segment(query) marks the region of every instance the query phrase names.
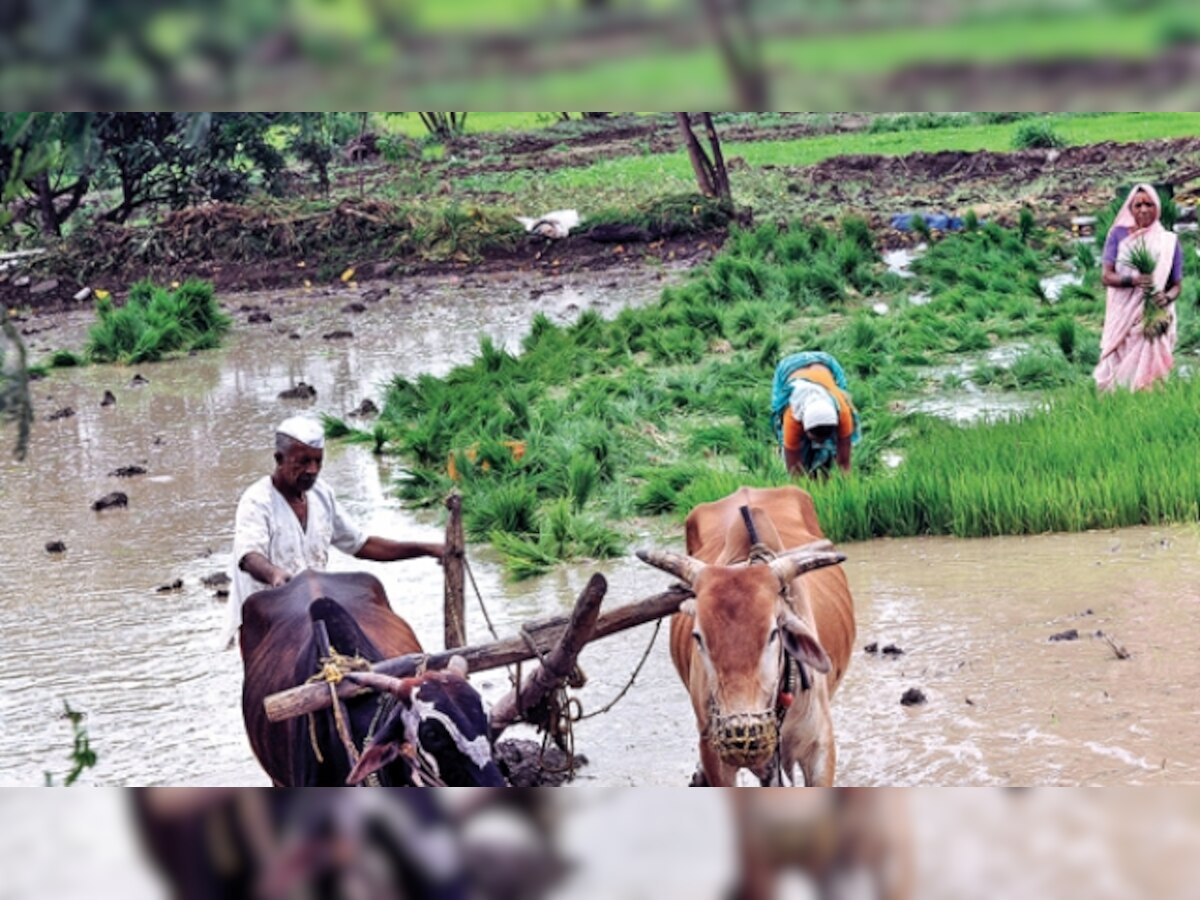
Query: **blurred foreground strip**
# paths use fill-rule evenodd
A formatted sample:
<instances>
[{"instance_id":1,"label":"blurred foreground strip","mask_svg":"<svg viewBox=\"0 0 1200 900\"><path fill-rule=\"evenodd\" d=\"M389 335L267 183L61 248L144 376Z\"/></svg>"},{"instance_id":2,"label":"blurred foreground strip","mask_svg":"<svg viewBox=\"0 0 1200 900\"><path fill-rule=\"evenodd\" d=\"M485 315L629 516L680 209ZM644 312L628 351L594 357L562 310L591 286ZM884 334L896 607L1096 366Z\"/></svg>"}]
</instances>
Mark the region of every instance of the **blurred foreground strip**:
<instances>
[{"instance_id":1,"label":"blurred foreground strip","mask_svg":"<svg viewBox=\"0 0 1200 900\"><path fill-rule=\"evenodd\" d=\"M1175 0L1062 0L1039 4L1018 0L986 6L955 0L798 4L777 0L520 0L501 4L480 0L47 0L37 3L8 3L0 14L0 92L8 108L103 110L136 107L305 110L425 106L488 109L584 106L623 109L658 107L873 109L965 108L1102 109L1124 102L1174 109L1194 105L1200 29L1187 5Z\"/></svg>"}]
</instances>

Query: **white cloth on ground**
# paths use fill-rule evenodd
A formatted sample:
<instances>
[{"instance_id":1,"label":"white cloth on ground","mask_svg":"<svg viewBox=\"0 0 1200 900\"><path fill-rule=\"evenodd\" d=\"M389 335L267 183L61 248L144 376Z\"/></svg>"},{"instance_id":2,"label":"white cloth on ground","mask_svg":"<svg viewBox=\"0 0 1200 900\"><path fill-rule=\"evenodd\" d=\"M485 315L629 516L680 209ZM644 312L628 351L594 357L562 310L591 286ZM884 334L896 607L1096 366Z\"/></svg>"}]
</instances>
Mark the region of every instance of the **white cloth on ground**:
<instances>
[{"instance_id":1,"label":"white cloth on ground","mask_svg":"<svg viewBox=\"0 0 1200 900\"><path fill-rule=\"evenodd\" d=\"M350 555L357 553L367 540L367 535L345 516L331 488L319 479L307 493L307 529L302 529L299 520L283 496L273 485L271 476L264 476L243 493L237 507L233 550L230 571L231 584L228 621L219 646L227 647L240 628L243 604L250 595L267 587L239 567L240 560L248 553L259 552L293 577L305 569L326 570L331 545Z\"/></svg>"}]
</instances>

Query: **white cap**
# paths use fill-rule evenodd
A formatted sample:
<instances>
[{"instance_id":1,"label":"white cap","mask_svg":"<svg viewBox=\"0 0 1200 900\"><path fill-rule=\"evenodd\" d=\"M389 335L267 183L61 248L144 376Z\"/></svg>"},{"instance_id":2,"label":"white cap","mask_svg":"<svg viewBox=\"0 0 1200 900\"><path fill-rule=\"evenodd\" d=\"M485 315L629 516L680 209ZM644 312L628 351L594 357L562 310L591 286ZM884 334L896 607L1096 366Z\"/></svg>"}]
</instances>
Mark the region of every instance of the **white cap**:
<instances>
[{"instance_id":1,"label":"white cap","mask_svg":"<svg viewBox=\"0 0 1200 900\"><path fill-rule=\"evenodd\" d=\"M284 420L275 431L316 449L324 449L324 430L322 424L316 419L305 416L295 416Z\"/></svg>"}]
</instances>

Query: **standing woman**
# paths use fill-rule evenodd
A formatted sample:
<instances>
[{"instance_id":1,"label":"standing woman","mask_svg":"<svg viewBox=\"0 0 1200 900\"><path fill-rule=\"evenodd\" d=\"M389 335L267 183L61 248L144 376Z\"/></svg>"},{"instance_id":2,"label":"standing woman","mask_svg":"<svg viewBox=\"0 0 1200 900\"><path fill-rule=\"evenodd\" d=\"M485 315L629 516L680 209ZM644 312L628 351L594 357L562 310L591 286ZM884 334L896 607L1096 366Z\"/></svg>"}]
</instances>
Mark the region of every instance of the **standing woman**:
<instances>
[{"instance_id":1,"label":"standing woman","mask_svg":"<svg viewBox=\"0 0 1200 900\"><path fill-rule=\"evenodd\" d=\"M1166 377L1173 367L1173 352L1177 337L1177 320L1174 304L1180 294L1183 265L1182 251L1177 236L1161 224L1161 203L1155 189L1149 183L1134 186L1121 208L1107 237L1104 250L1102 281L1107 289L1106 315L1101 342L1101 358L1094 375L1098 388L1104 392L1119 387L1131 390L1141 390ZM1165 320L1156 328L1146 322L1144 316L1147 293L1151 302L1166 312ZM1143 272L1130 263L1143 247L1153 261L1153 272Z\"/></svg>"}]
</instances>

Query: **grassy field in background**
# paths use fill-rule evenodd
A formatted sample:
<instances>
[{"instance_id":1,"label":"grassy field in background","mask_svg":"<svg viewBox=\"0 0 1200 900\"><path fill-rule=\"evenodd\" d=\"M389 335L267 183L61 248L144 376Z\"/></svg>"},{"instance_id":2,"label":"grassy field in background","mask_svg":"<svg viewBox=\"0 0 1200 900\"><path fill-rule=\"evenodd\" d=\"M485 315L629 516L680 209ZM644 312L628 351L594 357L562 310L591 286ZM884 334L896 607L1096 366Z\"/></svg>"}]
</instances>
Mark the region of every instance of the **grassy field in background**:
<instances>
[{"instance_id":1,"label":"grassy field in background","mask_svg":"<svg viewBox=\"0 0 1200 900\"><path fill-rule=\"evenodd\" d=\"M604 160L587 167L538 173L528 172L477 175L456 179L456 186L466 191L501 192L519 196L533 208L574 206L585 212L604 206L638 203L662 194L686 192L694 188L694 176L684 150L666 154L649 154ZM902 155L918 151L981 150L1007 151L1013 149L1013 140L1021 122L879 133L867 132L817 136L792 140L725 144L726 158L741 157L750 167L750 171L732 176L735 198L745 203L759 187L755 181L767 177L753 169L766 165L800 167L844 154L875 154ZM1085 144L1106 141L1128 142L1164 138L1200 135L1200 113L1055 114L1045 117L1069 144Z\"/></svg>"},{"instance_id":2,"label":"grassy field in background","mask_svg":"<svg viewBox=\"0 0 1200 900\"><path fill-rule=\"evenodd\" d=\"M766 42L765 55L776 76L776 96L779 101L801 101L807 97L815 103L783 102L784 107L812 109L862 108L846 105L846 84L849 77L876 76L920 63L958 61L996 62L1057 57L1145 59L1162 49L1171 32L1192 28L1180 7L1142 11L998 17L986 21L880 31L817 34L809 37L782 37ZM651 56L615 60L550 74L534 85L526 78L497 76L415 86L407 99L444 107L462 104L460 98L470 97L473 108L633 108L653 105L655 97L668 96L685 108L712 108L714 98L730 96L727 74L715 49L675 52L664 49Z\"/></svg>"}]
</instances>

